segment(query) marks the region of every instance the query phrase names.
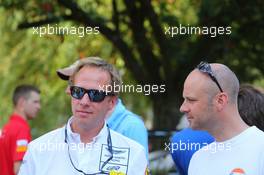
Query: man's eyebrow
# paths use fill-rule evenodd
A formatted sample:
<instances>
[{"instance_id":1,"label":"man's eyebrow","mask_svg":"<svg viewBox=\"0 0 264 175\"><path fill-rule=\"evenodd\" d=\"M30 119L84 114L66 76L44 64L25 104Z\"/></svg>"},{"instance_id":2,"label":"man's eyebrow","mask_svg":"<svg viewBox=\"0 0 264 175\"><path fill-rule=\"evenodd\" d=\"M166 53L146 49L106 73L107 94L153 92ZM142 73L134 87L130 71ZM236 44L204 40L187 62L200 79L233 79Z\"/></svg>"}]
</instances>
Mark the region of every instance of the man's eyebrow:
<instances>
[{"instance_id":1,"label":"man's eyebrow","mask_svg":"<svg viewBox=\"0 0 264 175\"><path fill-rule=\"evenodd\" d=\"M198 98L191 96L183 96L184 99L191 100L196 100Z\"/></svg>"}]
</instances>

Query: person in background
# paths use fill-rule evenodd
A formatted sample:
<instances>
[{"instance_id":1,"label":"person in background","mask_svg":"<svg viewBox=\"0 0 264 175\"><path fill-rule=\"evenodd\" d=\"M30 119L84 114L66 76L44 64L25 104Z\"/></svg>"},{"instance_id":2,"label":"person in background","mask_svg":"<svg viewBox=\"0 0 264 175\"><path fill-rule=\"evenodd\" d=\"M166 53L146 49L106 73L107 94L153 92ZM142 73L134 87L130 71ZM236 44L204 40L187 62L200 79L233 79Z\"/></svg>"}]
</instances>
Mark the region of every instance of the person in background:
<instances>
[{"instance_id":1,"label":"person in background","mask_svg":"<svg viewBox=\"0 0 264 175\"><path fill-rule=\"evenodd\" d=\"M115 106L111 112L110 110L107 116L107 123L110 128L119 133L133 140L134 140L140 144L145 148L146 155L148 158L148 135L147 130L142 119L137 115L127 109L122 102L122 101L119 97ZM67 67L60 69L57 70L57 75L63 80L67 80L69 85L70 84L69 79L73 74L74 71L80 60L75 61L77 62L75 62L71 65ZM70 95L70 90L68 85L65 92L69 95ZM81 59L81 60L85 60L85 58Z\"/></svg>"},{"instance_id":2,"label":"person in background","mask_svg":"<svg viewBox=\"0 0 264 175\"><path fill-rule=\"evenodd\" d=\"M105 120L106 116L114 107L118 98L118 92L111 91L107 87L117 84L121 84L121 78L115 67L98 57L90 57L80 61L70 78L70 86L72 117L70 117L65 126L52 131L38 138L31 142L23 160L23 162L18 175L33 175L46 174L53 175L58 174L69 175L76 174L89 175L102 174L135 175L135 174L142 175L146 173L147 169L147 162L144 147L138 143L110 129Z\"/></svg>"},{"instance_id":3,"label":"person in background","mask_svg":"<svg viewBox=\"0 0 264 175\"><path fill-rule=\"evenodd\" d=\"M246 123L250 126L252 126L254 125L260 129L260 130L264 131L264 94L262 90L258 89L253 86L246 84L245 85L241 85L240 88L238 96L238 108L240 115L245 122Z\"/></svg>"},{"instance_id":4,"label":"person in background","mask_svg":"<svg viewBox=\"0 0 264 175\"><path fill-rule=\"evenodd\" d=\"M203 147L213 142L215 140L214 139L208 132L204 131L194 130L190 128L185 128L180 131L175 133L171 138L171 144L170 151L171 155L176 167L177 171L180 175L188 175L188 169L190 161L194 153Z\"/></svg>"},{"instance_id":5,"label":"person in background","mask_svg":"<svg viewBox=\"0 0 264 175\"><path fill-rule=\"evenodd\" d=\"M5 124L0 135L0 175L13 175L17 174L22 160L25 153L27 149L28 144L31 140L30 128L27 121L36 117L41 107L40 102L40 91L37 87L30 85L20 85L15 88L13 95L13 101L14 109L12 115L10 116L9 123Z\"/></svg>"}]
</instances>

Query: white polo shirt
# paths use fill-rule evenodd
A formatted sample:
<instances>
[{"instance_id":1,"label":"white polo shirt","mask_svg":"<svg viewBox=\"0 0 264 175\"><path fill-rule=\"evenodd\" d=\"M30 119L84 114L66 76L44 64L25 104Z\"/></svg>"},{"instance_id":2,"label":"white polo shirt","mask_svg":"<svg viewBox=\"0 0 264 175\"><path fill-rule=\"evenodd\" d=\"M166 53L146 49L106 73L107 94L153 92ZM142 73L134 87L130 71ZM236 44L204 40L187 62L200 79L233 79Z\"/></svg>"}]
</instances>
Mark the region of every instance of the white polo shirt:
<instances>
[{"instance_id":1,"label":"white polo shirt","mask_svg":"<svg viewBox=\"0 0 264 175\"><path fill-rule=\"evenodd\" d=\"M83 175L83 173L78 172L73 166L87 174L92 174L101 172L102 166L110 156L108 136L108 127L105 125L96 137L94 137L92 142L87 144L82 143L80 139L80 135L72 132L70 125L71 120L70 118L67 126L67 144L65 141L65 127L60 128L50 132L36 139L30 143L19 172L19 175L56 175L60 174L67 175ZM109 128L112 143L113 157L102 169L105 172L113 172L110 174L127 175L144 175L147 167L147 162L143 146L132 140L110 129Z\"/></svg>"}]
</instances>

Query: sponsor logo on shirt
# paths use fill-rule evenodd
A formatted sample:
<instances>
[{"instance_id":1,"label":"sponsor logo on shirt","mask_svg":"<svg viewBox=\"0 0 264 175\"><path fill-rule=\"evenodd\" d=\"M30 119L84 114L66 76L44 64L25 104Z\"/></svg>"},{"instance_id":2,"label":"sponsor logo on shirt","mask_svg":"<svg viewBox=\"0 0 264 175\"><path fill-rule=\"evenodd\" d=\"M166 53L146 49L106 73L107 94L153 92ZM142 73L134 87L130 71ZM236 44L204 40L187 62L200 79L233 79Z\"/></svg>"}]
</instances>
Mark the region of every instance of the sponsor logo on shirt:
<instances>
[{"instance_id":1,"label":"sponsor logo on shirt","mask_svg":"<svg viewBox=\"0 0 264 175\"><path fill-rule=\"evenodd\" d=\"M120 168L120 166L111 166L107 167L107 170L119 170Z\"/></svg>"},{"instance_id":2,"label":"sponsor logo on shirt","mask_svg":"<svg viewBox=\"0 0 264 175\"><path fill-rule=\"evenodd\" d=\"M246 175L245 171L243 169L239 168L236 168L232 170L230 174L231 175Z\"/></svg>"},{"instance_id":3,"label":"sponsor logo on shirt","mask_svg":"<svg viewBox=\"0 0 264 175\"><path fill-rule=\"evenodd\" d=\"M17 140L16 145L16 152L20 153L21 152L25 152L27 149L28 141L25 139L19 139L21 140Z\"/></svg>"},{"instance_id":4,"label":"sponsor logo on shirt","mask_svg":"<svg viewBox=\"0 0 264 175\"><path fill-rule=\"evenodd\" d=\"M121 150L113 149L112 152L113 150L113 154L121 154L126 152L126 150ZM109 151L109 150L108 146L106 149Z\"/></svg>"},{"instance_id":5,"label":"sponsor logo on shirt","mask_svg":"<svg viewBox=\"0 0 264 175\"><path fill-rule=\"evenodd\" d=\"M5 134L5 131L4 131L0 129L0 138L4 138Z\"/></svg>"},{"instance_id":6,"label":"sponsor logo on shirt","mask_svg":"<svg viewBox=\"0 0 264 175\"><path fill-rule=\"evenodd\" d=\"M102 170L111 174L109 175L122 175L127 173L129 160L129 156L130 150L129 148L121 147L114 147L114 146L112 147L113 151L113 158L106 164ZM101 150L100 163L99 167L102 167L102 164L107 161L107 160L111 155L109 149L108 150L108 145L102 144ZM112 174L110 173L111 171L112 173ZM100 168L99 170L101 170Z\"/></svg>"},{"instance_id":7,"label":"sponsor logo on shirt","mask_svg":"<svg viewBox=\"0 0 264 175\"><path fill-rule=\"evenodd\" d=\"M112 171L109 172L109 175L125 175L125 173L112 170Z\"/></svg>"},{"instance_id":8,"label":"sponsor logo on shirt","mask_svg":"<svg viewBox=\"0 0 264 175\"><path fill-rule=\"evenodd\" d=\"M148 166L145 171L145 175L150 175L150 170L149 172Z\"/></svg>"}]
</instances>

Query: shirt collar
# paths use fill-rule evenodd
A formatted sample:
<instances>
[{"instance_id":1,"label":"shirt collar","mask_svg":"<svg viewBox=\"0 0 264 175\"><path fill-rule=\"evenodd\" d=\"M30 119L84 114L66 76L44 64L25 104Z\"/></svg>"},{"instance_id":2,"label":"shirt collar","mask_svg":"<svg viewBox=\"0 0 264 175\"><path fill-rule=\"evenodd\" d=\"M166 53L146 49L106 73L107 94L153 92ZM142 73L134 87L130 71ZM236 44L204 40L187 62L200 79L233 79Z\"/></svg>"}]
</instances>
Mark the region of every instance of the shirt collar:
<instances>
[{"instance_id":1,"label":"shirt collar","mask_svg":"<svg viewBox=\"0 0 264 175\"><path fill-rule=\"evenodd\" d=\"M19 122L24 123L27 125L28 125L26 118L25 120L21 115L14 113L10 116L10 120L14 120Z\"/></svg>"},{"instance_id":2,"label":"shirt collar","mask_svg":"<svg viewBox=\"0 0 264 175\"><path fill-rule=\"evenodd\" d=\"M78 133L73 132L71 128L71 124L73 120L73 116L68 120L67 125L67 134L69 141L69 142L80 143L81 143L80 134ZM95 143L99 142L101 143L105 143L106 140L108 135L108 127L106 123L107 122L104 122L104 126L103 127L98 134L99 135L97 135L93 138L91 143Z\"/></svg>"}]
</instances>

